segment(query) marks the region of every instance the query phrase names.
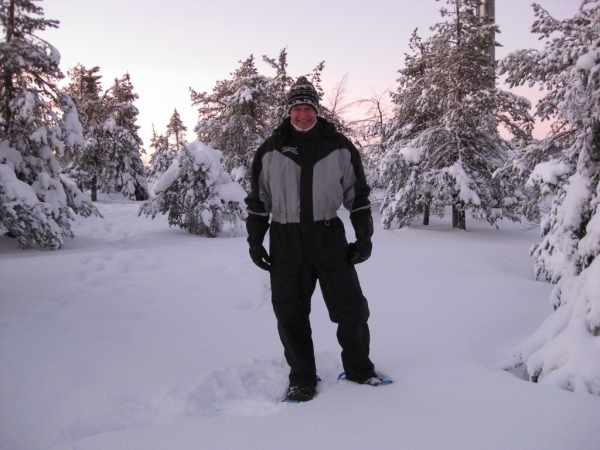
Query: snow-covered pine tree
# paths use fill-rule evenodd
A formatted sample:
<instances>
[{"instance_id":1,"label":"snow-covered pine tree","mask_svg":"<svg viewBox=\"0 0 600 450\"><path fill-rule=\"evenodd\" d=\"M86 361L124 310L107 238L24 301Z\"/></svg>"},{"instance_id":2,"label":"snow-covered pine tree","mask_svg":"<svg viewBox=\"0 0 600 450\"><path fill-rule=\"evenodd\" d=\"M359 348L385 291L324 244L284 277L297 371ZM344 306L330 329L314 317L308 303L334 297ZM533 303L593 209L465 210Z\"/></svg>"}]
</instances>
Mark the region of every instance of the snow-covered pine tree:
<instances>
[{"instance_id":1,"label":"snow-covered pine tree","mask_svg":"<svg viewBox=\"0 0 600 450\"><path fill-rule=\"evenodd\" d=\"M142 141L137 132L139 128L135 123L139 112L133 103L139 96L134 92L130 77L128 73L119 79L115 79L113 86L102 93L98 66L88 70L80 64L69 71L71 81L66 90L74 100L82 117L84 141L62 159L64 171L74 178L82 189L90 189L92 201L97 200L97 192L101 191L109 194L118 192L133 200L144 200L148 198L148 189L144 166L140 155L145 152L141 147Z\"/></svg>"},{"instance_id":2,"label":"snow-covered pine tree","mask_svg":"<svg viewBox=\"0 0 600 450\"><path fill-rule=\"evenodd\" d=\"M600 395L600 128L600 0L583 0L579 11L573 18L556 20L538 4L533 5L536 18L531 30L545 40L545 48L540 51L531 49L514 52L502 61L501 72L508 74L507 80L512 86L537 84L546 89L546 95L537 103L536 114L544 120L553 119L552 130L546 138L529 146L520 159L514 162L515 171L529 176L529 188L539 188L538 200L550 194L554 195L551 208L541 219L542 243L533 248L537 276L557 284L550 297L555 310L543 323L517 350L514 358L505 365L507 369L525 365L530 380L579 392L587 392Z\"/></svg>"},{"instance_id":3,"label":"snow-covered pine tree","mask_svg":"<svg viewBox=\"0 0 600 450\"><path fill-rule=\"evenodd\" d=\"M270 78L259 74L255 66L253 54L244 61L240 61L240 66L232 75L231 79L217 81L212 93L198 93L191 89L192 104L199 107L199 121L195 128L199 140L206 143L209 147L221 149L223 153L223 167L248 192L250 187L249 172L253 155L258 146L266 139L272 127L269 126L270 111L273 106L273 94L270 88Z\"/></svg>"},{"instance_id":4,"label":"snow-covered pine tree","mask_svg":"<svg viewBox=\"0 0 600 450\"><path fill-rule=\"evenodd\" d=\"M237 182L232 181L228 173L221 170L222 151L210 148L201 142L197 141L185 145L179 152L176 159L170 167L154 185L155 197L143 204L138 214L154 217L158 214L168 214L168 222L170 226L176 225L192 234L209 237L216 237L223 229L225 223L229 223L231 232L235 232L242 224L246 214L242 205L247 194Z\"/></svg>"},{"instance_id":5,"label":"snow-covered pine tree","mask_svg":"<svg viewBox=\"0 0 600 450\"><path fill-rule=\"evenodd\" d=\"M412 55L407 55L404 69L400 70L399 86L392 99L395 106L394 117L382 129L382 145L387 151L380 164L381 177L387 190L382 206L382 222L385 229L406 226L419 214L443 216L445 205L452 205L458 221L453 221L453 226L465 229L465 211L469 210L476 219L485 220L492 224L504 213L508 213L503 202L504 193L500 182L494 178L495 171L503 165L512 144L500 137L498 127L502 125L515 135L528 139L533 121L528 112L529 102L496 88L495 77L495 62L485 51L491 46L496 45L495 34L499 31L492 18L478 15L479 0L447 0L452 9L442 8L441 15L449 19L432 27L433 36L423 42L414 31L410 41Z\"/></svg>"},{"instance_id":6,"label":"snow-covered pine tree","mask_svg":"<svg viewBox=\"0 0 600 450\"><path fill-rule=\"evenodd\" d=\"M150 166L147 177L151 192L154 192L153 185L163 175L173 162L176 156L176 154L170 145L167 137L163 135L158 135L153 125L151 141L149 146L152 150L152 154L149 162Z\"/></svg>"},{"instance_id":7,"label":"snow-covered pine tree","mask_svg":"<svg viewBox=\"0 0 600 450\"><path fill-rule=\"evenodd\" d=\"M139 126L135 124L139 112L133 103L139 96L134 91L129 72L120 78L115 79L114 84L110 89L111 94L107 102L111 114L103 126L103 139L102 146L105 152L106 159L103 168L104 191L108 193L118 192L133 200L146 200L149 196L145 170L141 156L145 152L141 146L143 143L137 132Z\"/></svg>"},{"instance_id":8,"label":"snow-covered pine tree","mask_svg":"<svg viewBox=\"0 0 600 450\"><path fill-rule=\"evenodd\" d=\"M71 82L65 89L77 106L84 137L83 144L75 146L61 158L64 173L73 178L81 189L90 190L92 201L96 201L105 158L105 153L102 146L102 136L103 124L108 119L109 110L104 104L106 97L102 92L100 68L96 66L87 70L83 65L79 64L67 72Z\"/></svg>"},{"instance_id":9,"label":"snow-covered pine tree","mask_svg":"<svg viewBox=\"0 0 600 450\"><path fill-rule=\"evenodd\" d=\"M76 213L83 216L100 215L97 209L87 201L74 183L60 173L60 167L56 157L64 154L65 150L82 142L82 130L75 105L68 94L61 92L57 85L58 81L64 77L59 68L60 55L56 49L34 34L49 27L58 28L58 21L45 19L42 9L29 0L5 0L0 3L0 17L4 35L0 44L0 156L0 232L16 237L23 249L35 245L52 249L61 248L65 236L74 237L69 223Z\"/></svg>"},{"instance_id":10,"label":"snow-covered pine tree","mask_svg":"<svg viewBox=\"0 0 600 450\"><path fill-rule=\"evenodd\" d=\"M187 131L187 127L183 123L179 114L176 108L173 113L167 126L167 131L166 133L167 137L172 137L173 142L172 146L174 153L178 152L183 142L183 144L187 143L185 132Z\"/></svg>"}]
</instances>

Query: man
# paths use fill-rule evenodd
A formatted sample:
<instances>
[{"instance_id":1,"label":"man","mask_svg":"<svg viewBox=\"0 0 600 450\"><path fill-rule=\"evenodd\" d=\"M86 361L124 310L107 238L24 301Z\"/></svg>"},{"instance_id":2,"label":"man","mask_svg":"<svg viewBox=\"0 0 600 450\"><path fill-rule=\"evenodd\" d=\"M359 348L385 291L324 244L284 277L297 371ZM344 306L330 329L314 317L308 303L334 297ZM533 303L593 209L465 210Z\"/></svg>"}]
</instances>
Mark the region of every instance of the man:
<instances>
[{"instance_id":1,"label":"man","mask_svg":"<svg viewBox=\"0 0 600 450\"><path fill-rule=\"evenodd\" d=\"M346 379L362 384L379 385L383 380L375 372L369 356L368 304L362 292L354 265L368 259L371 255L373 227L369 197L370 190L366 182L359 153L347 138L335 130L333 125L317 115L319 111L319 97L313 85L303 76L290 89L287 98L288 117L258 149L253 161L251 176L251 192L246 199L248 216L247 227L251 258L257 266L270 272L273 306L286 360L291 367L286 401L309 401L316 395L317 378L310 322L311 298L318 280L332 321L338 324L337 337L342 349L342 359ZM346 239L344 227L336 212L342 204L348 209L357 240L349 245ZM270 253L263 247L263 240L269 227L270 216Z\"/></svg>"}]
</instances>

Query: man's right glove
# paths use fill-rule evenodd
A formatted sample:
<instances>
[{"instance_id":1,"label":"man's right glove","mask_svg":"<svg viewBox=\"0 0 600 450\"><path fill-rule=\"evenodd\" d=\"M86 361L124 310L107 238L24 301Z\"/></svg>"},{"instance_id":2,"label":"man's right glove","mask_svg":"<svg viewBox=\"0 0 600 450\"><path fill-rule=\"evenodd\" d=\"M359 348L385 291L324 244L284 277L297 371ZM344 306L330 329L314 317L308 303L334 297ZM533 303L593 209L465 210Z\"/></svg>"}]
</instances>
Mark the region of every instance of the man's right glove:
<instances>
[{"instance_id":1,"label":"man's right glove","mask_svg":"<svg viewBox=\"0 0 600 450\"><path fill-rule=\"evenodd\" d=\"M349 244L350 256L350 261L352 264L356 264L364 262L371 256L372 248L371 236L373 235L373 222L370 208L367 208L351 213L350 217L355 233L357 239L356 242Z\"/></svg>"},{"instance_id":2,"label":"man's right glove","mask_svg":"<svg viewBox=\"0 0 600 450\"><path fill-rule=\"evenodd\" d=\"M264 237L269 228L268 217L254 214L249 214L246 223L248 234L249 251L252 261L260 268L269 272L271 259L263 245Z\"/></svg>"},{"instance_id":3,"label":"man's right glove","mask_svg":"<svg viewBox=\"0 0 600 450\"><path fill-rule=\"evenodd\" d=\"M271 260L266 250L262 244L254 245L251 244L249 250L250 256L253 262L260 268L267 271L270 271L270 264Z\"/></svg>"}]
</instances>

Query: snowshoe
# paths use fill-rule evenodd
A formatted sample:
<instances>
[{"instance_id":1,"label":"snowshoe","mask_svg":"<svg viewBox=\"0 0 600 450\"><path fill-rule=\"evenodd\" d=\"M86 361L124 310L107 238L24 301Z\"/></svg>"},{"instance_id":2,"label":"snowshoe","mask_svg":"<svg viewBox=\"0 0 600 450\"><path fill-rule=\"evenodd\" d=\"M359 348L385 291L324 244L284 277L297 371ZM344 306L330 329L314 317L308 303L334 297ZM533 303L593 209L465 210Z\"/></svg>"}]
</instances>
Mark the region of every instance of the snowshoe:
<instances>
[{"instance_id":1,"label":"snowshoe","mask_svg":"<svg viewBox=\"0 0 600 450\"><path fill-rule=\"evenodd\" d=\"M365 381L358 384L360 384L374 386L374 387L386 385L394 383L393 382L393 381L389 379L385 379L382 377L378 375L374 376L376 377L372 377ZM346 380L346 376L345 372L343 372L337 377L338 381L341 380ZM353 380L348 380L351 381Z\"/></svg>"}]
</instances>

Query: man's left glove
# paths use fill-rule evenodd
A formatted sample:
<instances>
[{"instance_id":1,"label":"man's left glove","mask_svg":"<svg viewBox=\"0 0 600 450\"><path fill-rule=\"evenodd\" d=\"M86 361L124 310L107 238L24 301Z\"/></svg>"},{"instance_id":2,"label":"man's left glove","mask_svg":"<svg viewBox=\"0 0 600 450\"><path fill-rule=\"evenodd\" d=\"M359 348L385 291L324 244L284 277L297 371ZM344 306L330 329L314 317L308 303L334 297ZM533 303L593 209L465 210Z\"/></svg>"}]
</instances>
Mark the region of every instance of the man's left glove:
<instances>
[{"instance_id":1,"label":"man's left glove","mask_svg":"<svg viewBox=\"0 0 600 450\"><path fill-rule=\"evenodd\" d=\"M252 260L259 268L268 271L270 270L270 264L271 260L263 244L264 237L269 228L268 217L254 214L249 214L246 222L246 226L248 233L249 252Z\"/></svg>"},{"instance_id":2,"label":"man's left glove","mask_svg":"<svg viewBox=\"0 0 600 450\"><path fill-rule=\"evenodd\" d=\"M352 264L356 264L364 262L371 256L372 248L371 236L373 235L373 222L370 208L367 208L351 213L350 217L355 233L357 239L356 242L349 244L350 256L350 261Z\"/></svg>"},{"instance_id":3,"label":"man's left glove","mask_svg":"<svg viewBox=\"0 0 600 450\"><path fill-rule=\"evenodd\" d=\"M372 243L370 239L366 240L358 240L355 242L349 244L350 254L350 264L358 264L367 260L371 256L372 248Z\"/></svg>"}]
</instances>

